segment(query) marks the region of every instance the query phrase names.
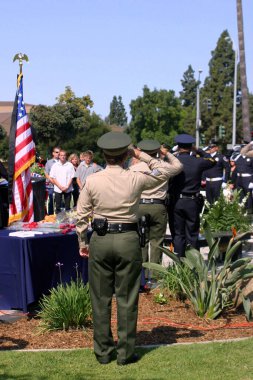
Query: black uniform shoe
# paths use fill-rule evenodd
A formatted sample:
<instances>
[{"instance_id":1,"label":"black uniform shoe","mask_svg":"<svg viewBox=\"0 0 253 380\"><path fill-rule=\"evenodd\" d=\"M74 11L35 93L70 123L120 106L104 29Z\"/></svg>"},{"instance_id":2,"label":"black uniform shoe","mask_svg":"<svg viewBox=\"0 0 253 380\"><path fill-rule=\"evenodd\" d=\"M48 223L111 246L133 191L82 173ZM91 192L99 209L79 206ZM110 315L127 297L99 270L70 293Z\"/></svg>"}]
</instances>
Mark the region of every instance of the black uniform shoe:
<instances>
[{"instance_id":1,"label":"black uniform shoe","mask_svg":"<svg viewBox=\"0 0 253 380\"><path fill-rule=\"evenodd\" d=\"M141 285L140 288L139 292L142 293L148 293L146 294L150 293L151 289L146 283L145 285Z\"/></svg>"},{"instance_id":2,"label":"black uniform shoe","mask_svg":"<svg viewBox=\"0 0 253 380\"><path fill-rule=\"evenodd\" d=\"M96 356L97 361L101 364L109 364L113 359L113 357L111 356L104 356L102 357Z\"/></svg>"},{"instance_id":3,"label":"black uniform shoe","mask_svg":"<svg viewBox=\"0 0 253 380\"><path fill-rule=\"evenodd\" d=\"M117 365L122 366L130 364L136 363L140 358L138 354L135 354L133 355L129 358L125 360L119 361L118 359L117 361Z\"/></svg>"}]
</instances>

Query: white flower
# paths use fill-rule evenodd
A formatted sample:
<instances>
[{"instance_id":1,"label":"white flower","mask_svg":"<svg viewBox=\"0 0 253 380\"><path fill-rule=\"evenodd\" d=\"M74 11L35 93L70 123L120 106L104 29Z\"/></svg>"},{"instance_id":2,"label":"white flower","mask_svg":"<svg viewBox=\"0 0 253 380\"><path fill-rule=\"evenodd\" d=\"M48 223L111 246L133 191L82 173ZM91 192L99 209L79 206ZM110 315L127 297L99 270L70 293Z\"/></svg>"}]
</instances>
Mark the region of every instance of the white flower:
<instances>
[{"instance_id":1,"label":"white flower","mask_svg":"<svg viewBox=\"0 0 253 380\"><path fill-rule=\"evenodd\" d=\"M225 198L226 203L227 202L230 202L233 197L233 193L230 187L231 186L226 186L223 190L223 194Z\"/></svg>"}]
</instances>

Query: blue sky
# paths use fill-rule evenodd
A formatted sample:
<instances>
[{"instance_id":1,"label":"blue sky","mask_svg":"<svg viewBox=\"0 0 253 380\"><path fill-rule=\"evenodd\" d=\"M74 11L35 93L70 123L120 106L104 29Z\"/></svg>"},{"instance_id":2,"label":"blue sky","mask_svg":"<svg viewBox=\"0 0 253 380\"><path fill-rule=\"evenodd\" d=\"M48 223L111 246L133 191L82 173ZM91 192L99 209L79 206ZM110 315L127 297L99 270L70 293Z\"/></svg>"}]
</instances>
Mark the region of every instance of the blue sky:
<instances>
[{"instance_id":1,"label":"blue sky","mask_svg":"<svg viewBox=\"0 0 253 380\"><path fill-rule=\"evenodd\" d=\"M53 0L1 0L0 5L1 18L0 31L1 38L0 49L0 100L14 100L18 63L12 63L13 56L20 51L29 55L30 64L24 64L24 99L26 103L52 105L59 94L64 92L65 86L70 85L77 96L89 94L94 102L94 111L104 118L109 112L109 107L113 96L121 95L128 111L129 102L142 94L142 89L145 84L152 89L172 89L178 94L181 89L181 79L189 64L197 71L202 68L201 80L208 76L208 62L222 32L226 29L238 47L237 34L236 0ZM251 45L253 40L253 0L243 0L243 6L247 72L249 90L253 93L253 50Z\"/></svg>"}]
</instances>

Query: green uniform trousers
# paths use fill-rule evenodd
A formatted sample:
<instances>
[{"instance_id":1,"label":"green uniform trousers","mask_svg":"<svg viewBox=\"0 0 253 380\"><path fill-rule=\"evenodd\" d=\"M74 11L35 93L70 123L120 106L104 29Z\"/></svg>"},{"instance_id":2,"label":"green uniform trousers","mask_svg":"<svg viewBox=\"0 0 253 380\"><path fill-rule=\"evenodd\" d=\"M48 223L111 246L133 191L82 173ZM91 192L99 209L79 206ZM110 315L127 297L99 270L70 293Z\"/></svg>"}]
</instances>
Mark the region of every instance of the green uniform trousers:
<instances>
[{"instance_id":1,"label":"green uniform trousers","mask_svg":"<svg viewBox=\"0 0 253 380\"><path fill-rule=\"evenodd\" d=\"M158 246L162 245L165 236L167 224L167 213L166 206L162 204L140 204L139 209L139 217L148 214L150 215L149 235L150 249L150 262L159 263L161 262L162 253ZM148 251L148 244L142 249L142 254L143 262L149 262Z\"/></svg>"},{"instance_id":2,"label":"green uniform trousers","mask_svg":"<svg viewBox=\"0 0 253 380\"><path fill-rule=\"evenodd\" d=\"M91 299L93 316L94 334L94 351L98 359L105 359L110 358L115 348L111 328L111 309L112 297L115 292L117 305L118 336L117 353L117 360L122 361L127 360L133 355L135 347L136 331L138 311L138 301L140 285L142 262L141 252L138 233L133 231L122 233L109 233L104 236L98 236L96 232L93 233L90 243L89 266L89 282Z\"/></svg>"}]
</instances>

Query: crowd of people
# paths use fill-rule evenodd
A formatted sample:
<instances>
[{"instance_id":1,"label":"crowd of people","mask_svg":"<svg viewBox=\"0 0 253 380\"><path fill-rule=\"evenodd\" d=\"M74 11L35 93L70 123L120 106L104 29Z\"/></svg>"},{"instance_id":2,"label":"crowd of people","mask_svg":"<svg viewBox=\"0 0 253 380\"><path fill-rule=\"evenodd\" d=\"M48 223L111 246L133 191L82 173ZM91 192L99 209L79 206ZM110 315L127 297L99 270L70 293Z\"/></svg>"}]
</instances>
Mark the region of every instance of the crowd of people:
<instances>
[{"instance_id":1,"label":"crowd of people","mask_svg":"<svg viewBox=\"0 0 253 380\"><path fill-rule=\"evenodd\" d=\"M244 146L235 146L230 155L224 155L219 152L219 144L214 141L202 150L194 147L195 138L183 133L176 138L176 145L171 149L165 144L161 144L155 140L142 140L137 145L138 149L161 161L166 165L168 151L180 160L184 168L183 172L169 181L165 180L154 188L143 191L140 198L138 215L139 219L144 218L148 228L148 239L149 243L142 247L142 260L157 263L161 263L161 252L159 248L164 240L168 222L173 243L174 251L180 256L184 256L185 247L188 243L197 248L200 222L199 217L203 204L203 189L207 200L211 205L218 199L223 188L229 185L230 189L237 189L241 191L241 197L247 196L247 212L252 213L253 163L253 147L251 143ZM52 152L52 158L45 163L45 173L47 180L48 202L48 214L59 213L64 205L66 212L72 207L76 207L79 195L85 185L88 176L103 170L105 168L93 162L93 152L89 150L78 155L76 153L70 154L67 161L67 152L55 146ZM149 170L147 164L133 157L125 162L124 167L134 172L145 172Z\"/></svg>"},{"instance_id":2,"label":"crowd of people","mask_svg":"<svg viewBox=\"0 0 253 380\"><path fill-rule=\"evenodd\" d=\"M52 158L47 161L45 165L45 174L47 181L46 185L48 196L48 206L47 211L48 215L61 212L63 204L66 211L70 210L71 206L76 207L80 191L81 191L88 176L101 170L102 170L102 167L92 161L93 159L93 152L90 150L80 153L80 157L75 153L70 154L67 161L67 152L59 147L54 147L52 151Z\"/></svg>"}]
</instances>

